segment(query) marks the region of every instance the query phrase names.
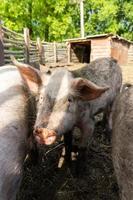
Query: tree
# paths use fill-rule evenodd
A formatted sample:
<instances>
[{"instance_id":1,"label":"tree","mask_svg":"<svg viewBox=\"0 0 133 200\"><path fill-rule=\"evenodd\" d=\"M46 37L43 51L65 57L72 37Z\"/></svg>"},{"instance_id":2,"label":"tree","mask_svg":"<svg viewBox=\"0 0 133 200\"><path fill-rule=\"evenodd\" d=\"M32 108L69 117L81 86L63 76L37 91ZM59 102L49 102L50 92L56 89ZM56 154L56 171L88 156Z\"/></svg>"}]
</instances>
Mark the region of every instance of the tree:
<instances>
[{"instance_id":1,"label":"tree","mask_svg":"<svg viewBox=\"0 0 133 200\"><path fill-rule=\"evenodd\" d=\"M0 0L0 15L4 25L13 30L18 32L22 31L24 27L28 27L33 38L39 36L46 41L61 41L65 39L76 37L80 37L80 17L79 0L38 0ZM111 33L118 34L128 39L133 40L133 0L84 0L84 12L85 30L85 34L88 35L106 33Z\"/></svg>"},{"instance_id":2,"label":"tree","mask_svg":"<svg viewBox=\"0 0 133 200\"><path fill-rule=\"evenodd\" d=\"M131 0L109 0L111 1L105 0L98 0L100 1L92 0L86 0L85 3L85 31L87 35L93 34L108 33L113 32L111 33L117 34L126 38L129 39L133 40L133 1Z\"/></svg>"},{"instance_id":3,"label":"tree","mask_svg":"<svg viewBox=\"0 0 133 200\"><path fill-rule=\"evenodd\" d=\"M76 28L77 28L76 24L77 22L76 17L77 19L77 13L75 9L75 5L70 5L68 1L69 0L46 0L48 1L40 0L41 1L36 0L32 1L33 0L0 0L0 10L2 11L0 15L5 26L15 31L19 31L19 32L23 30L23 27L27 27L29 28L33 38L39 36L46 41L62 40L68 38L70 38L76 36L78 37L79 35Z\"/></svg>"},{"instance_id":4,"label":"tree","mask_svg":"<svg viewBox=\"0 0 133 200\"><path fill-rule=\"evenodd\" d=\"M117 15L116 20L117 18L118 29L117 33L128 39L133 40L133 1L129 0L116 0L116 4L118 5L117 8Z\"/></svg>"}]
</instances>

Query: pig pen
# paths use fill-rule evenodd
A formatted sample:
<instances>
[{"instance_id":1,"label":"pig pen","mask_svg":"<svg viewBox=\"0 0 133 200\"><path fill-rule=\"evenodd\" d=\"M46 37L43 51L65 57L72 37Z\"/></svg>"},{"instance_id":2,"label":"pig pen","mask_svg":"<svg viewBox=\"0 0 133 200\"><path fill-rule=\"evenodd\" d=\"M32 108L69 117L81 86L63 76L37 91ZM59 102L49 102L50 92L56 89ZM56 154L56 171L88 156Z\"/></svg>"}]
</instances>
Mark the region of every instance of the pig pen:
<instances>
[{"instance_id":1,"label":"pig pen","mask_svg":"<svg viewBox=\"0 0 133 200\"><path fill-rule=\"evenodd\" d=\"M17 200L88 200L119 200L119 193L115 175L114 172L111 155L111 142L108 141L107 136L108 133L105 133L104 126L98 116L96 125L93 139L92 144L88 147L87 152L87 159L85 165L82 163L78 163L79 171L78 176L74 167L76 165L69 166L65 162L61 169L57 168L61 152L62 147L60 146L51 151L51 149L47 147L40 147L40 158L39 162L35 165L28 159L26 161L24 165L24 173L22 182L20 190L17 197ZM69 66L68 69L75 70L76 66Z\"/></svg>"}]
</instances>

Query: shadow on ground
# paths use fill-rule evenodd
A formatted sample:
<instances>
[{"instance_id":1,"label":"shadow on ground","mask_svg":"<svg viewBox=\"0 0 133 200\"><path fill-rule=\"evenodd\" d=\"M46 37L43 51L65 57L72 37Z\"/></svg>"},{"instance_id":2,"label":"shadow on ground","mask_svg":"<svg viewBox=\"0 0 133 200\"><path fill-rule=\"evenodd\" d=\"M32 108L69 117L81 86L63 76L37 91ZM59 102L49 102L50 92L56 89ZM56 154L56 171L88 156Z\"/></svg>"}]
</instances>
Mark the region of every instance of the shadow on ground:
<instances>
[{"instance_id":1,"label":"shadow on ground","mask_svg":"<svg viewBox=\"0 0 133 200\"><path fill-rule=\"evenodd\" d=\"M90 147L87 151L87 157L86 166L79 176L77 177L74 176L71 169L65 165L60 169L57 168L58 162L60 155L60 149L56 150L48 154L46 158L42 156L40 163L35 166L29 161L25 162L24 178L23 178L20 191L18 195L18 200L119 200L118 193L118 187L116 181L112 164L111 153L111 146L107 139L106 134L105 134L101 124L97 123L96 127L93 141ZM43 155L44 155L47 150L43 150Z\"/></svg>"}]
</instances>

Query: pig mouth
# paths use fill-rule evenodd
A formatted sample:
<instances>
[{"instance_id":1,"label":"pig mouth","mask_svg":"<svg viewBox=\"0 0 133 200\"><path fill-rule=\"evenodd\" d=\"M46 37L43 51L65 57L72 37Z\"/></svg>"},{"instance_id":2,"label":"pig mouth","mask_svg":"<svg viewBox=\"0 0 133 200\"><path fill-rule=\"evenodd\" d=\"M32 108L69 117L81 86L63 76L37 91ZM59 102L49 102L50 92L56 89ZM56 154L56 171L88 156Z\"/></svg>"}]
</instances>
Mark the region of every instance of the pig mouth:
<instances>
[{"instance_id":1,"label":"pig mouth","mask_svg":"<svg viewBox=\"0 0 133 200\"><path fill-rule=\"evenodd\" d=\"M51 145L54 144L57 138L57 136L56 132L52 130L48 130L44 128L39 128L41 129L37 129L34 134L35 136L35 138L38 143L43 145L43 144L47 145Z\"/></svg>"}]
</instances>

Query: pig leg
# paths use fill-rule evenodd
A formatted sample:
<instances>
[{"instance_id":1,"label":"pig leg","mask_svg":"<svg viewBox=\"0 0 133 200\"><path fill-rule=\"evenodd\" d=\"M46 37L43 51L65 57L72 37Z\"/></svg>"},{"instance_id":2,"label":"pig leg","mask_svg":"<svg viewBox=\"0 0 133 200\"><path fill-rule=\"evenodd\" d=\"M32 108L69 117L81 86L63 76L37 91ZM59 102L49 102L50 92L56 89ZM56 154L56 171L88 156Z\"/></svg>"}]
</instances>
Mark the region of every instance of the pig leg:
<instances>
[{"instance_id":1,"label":"pig leg","mask_svg":"<svg viewBox=\"0 0 133 200\"><path fill-rule=\"evenodd\" d=\"M72 148L71 159L72 161L76 161L77 160L78 152L78 148L80 143L81 137L81 132L80 128L76 127L74 127L72 134L73 135L72 142Z\"/></svg>"},{"instance_id":2,"label":"pig leg","mask_svg":"<svg viewBox=\"0 0 133 200\"><path fill-rule=\"evenodd\" d=\"M72 145L72 134L70 131L68 134L67 132L64 136L65 151L65 160L69 163L71 159Z\"/></svg>"},{"instance_id":3,"label":"pig leg","mask_svg":"<svg viewBox=\"0 0 133 200\"><path fill-rule=\"evenodd\" d=\"M81 133L80 136L81 134L80 141L78 147L78 154L79 152L78 159L82 158L81 159L85 158L85 154L87 153L85 153L87 149L88 148L86 147L90 145L92 141L92 137L93 135L95 122L93 117L90 117L88 115L84 115L84 117L82 117L82 121L81 121L79 125L78 123L78 128L79 128ZM89 118L89 121L88 119Z\"/></svg>"},{"instance_id":4,"label":"pig leg","mask_svg":"<svg viewBox=\"0 0 133 200\"><path fill-rule=\"evenodd\" d=\"M81 139L79 147L80 149L84 149L88 147L87 146L91 144L92 140L92 137L93 135L95 122L93 116L91 119L90 117L88 122L88 119L85 118L86 119L83 119L80 125L80 129L82 134L81 135Z\"/></svg>"},{"instance_id":5,"label":"pig leg","mask_svg":"<svg viewBox=\"0 0 133 200\"><path fill-rule=\"evenodd\" d=\"M37 165L39 161L39 150L37 149L39 149L36 142L35 141L35 140L32 134L31 134L28 139L27 142L28 140L28 145L27 143L28 149L28 157L33 165Z\"/></svg>"},{"instance_id":6,"label":"pig leg","mask_svg":"<svg viewBox=\"0 0 133 200\"><path fill-rule=\"evenodd\" d=\"M111 141L111 137L112 127L112 104L108 105L108 106L105 111L104 113L103 120L104 125L107 138L109 142Z\"/></svg>"},{"instance_id":7,"label":"pig leg","mask_svg":"<svg viewBox=\"0 0 133 200\"><path fill-rule=\"evenodd\" d=\"M88 120L90 121L88 122L87 123L86 119L82 121L82 124L80 124L81 138L78 148L78 150L77 155L78 153L77 159L76 170L77 176L82 175L84 172L86 168L87 153L87 149L88 145L90 145L92 141L92 139L94 128L94 120L93 118Z\"/></svg>"},{"instance_id":8,"label":"pig leg","mask_svg":"<svg viewBox=\"0 0 133 200\"><path fill-rule=\"evenodd\" d=\"M104 113L103 120L105 126L107 130L110 129L111 129L109 121L111 111L111 107L113 106L109 105L106 109Z\"/></svg>"}]
</instances>

